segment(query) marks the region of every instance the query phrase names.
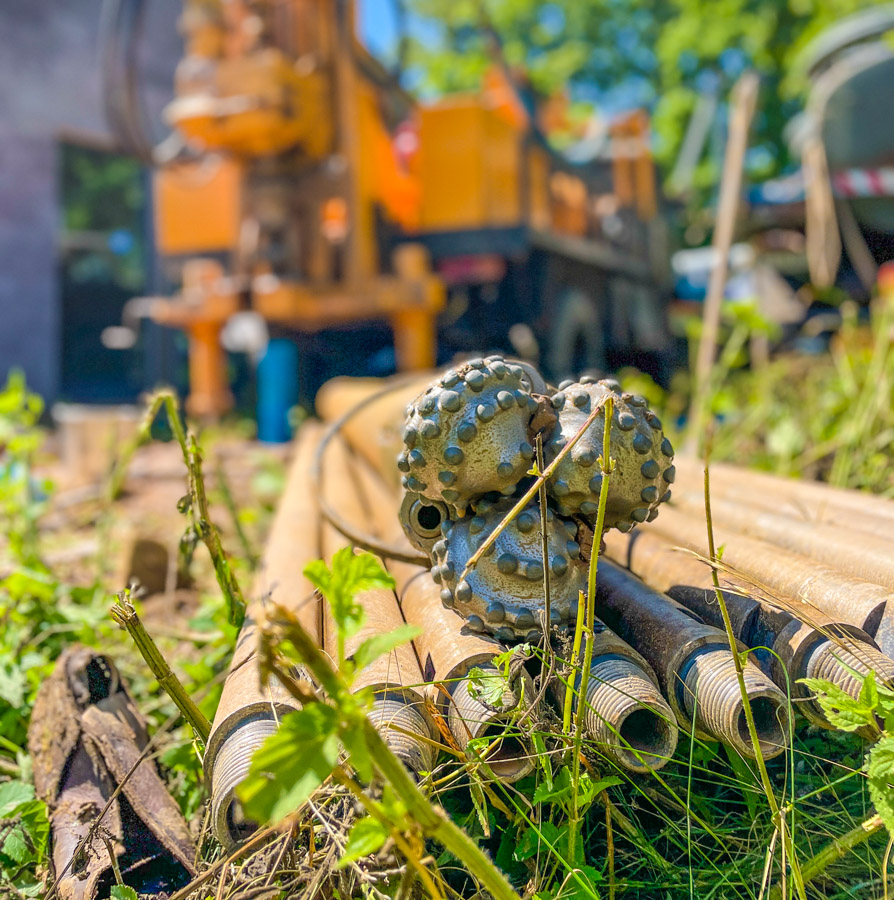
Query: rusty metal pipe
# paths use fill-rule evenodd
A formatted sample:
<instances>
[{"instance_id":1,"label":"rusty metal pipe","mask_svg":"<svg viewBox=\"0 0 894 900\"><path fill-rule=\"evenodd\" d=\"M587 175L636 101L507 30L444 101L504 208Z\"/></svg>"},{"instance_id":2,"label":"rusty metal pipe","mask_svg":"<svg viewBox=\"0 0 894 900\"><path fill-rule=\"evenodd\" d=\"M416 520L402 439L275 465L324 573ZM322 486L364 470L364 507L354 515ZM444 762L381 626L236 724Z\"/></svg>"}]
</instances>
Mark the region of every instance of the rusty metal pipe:
<instances>
[{"instance_id":1,"label":"rusty metal pipe","mask_svg":"<svg viewBox=\"0 0 894 900\"><path fill-rule=\"evenodd\" d=\"M607 624L636 649L652 666L678 720L683 727L693 726L697 735L721 741L746 756L754 757L755 751L750 741L733 656L723 632L706 624L668 596L648 587L628 571L605 559L599 566L596 599L600 613ZM744 664L745 687L759 735L759 751L764 758L772 758L785 750L788 731L789 713L785 696L753 662Z\"/></svg>"},{"instance_id":2,"label":"rusty metal pipe","mask_svg":"<svg viewBox=\"0 0 894 900\"><path fill-rule=\"evenodd\" d=\"M515 782L533 770L535 754L530 738L514 725L534 697L534 683L525 671L520 673L520 704L507 700L507 707L495 708L482 702L469 674L474 667L488 677L502 677L492 660L507 649L495 640L467 631L463 618L443 607L439 589L427 569L390 559L386 564L396 583L402 611L406 620L423 631L413 642L421 662L424 681L436 684L430 695L459 747L465 748L471 741L490 736L500 741L488 755L487 764L495 777L507 783ZM399 525L397 497L364 460L358 459L354 470L375 530L380 537L402 542L407 541Z\"/></svg>"},{"instance_id":3,"label":"rusty metal pipe","mask_svg":"<svg viewBox=\"0 0 894 900\"><path fill-rule=\"evenodd\" d=\"M534 767L535 753L530 738L514 724L530 704L534 695L533 681L525 671L520 672L518 689L507 684L510 694L502 705L491 706L481 701L470 673L475 668L488 677L503 677L492 660L506 649L501 644L465 630L465 623L459 616L443 607L440 598L440 590L426 570L396 562L390 568L398 584L401 605L408 622L422 628L422 633L413 641L421 659L424 679L436 685L432 696L458 745L463 749L471 742L487 737L499 738L499 745L488 756L487 763L495 777L510 784L528 774Z\"/></svg>"},{"instance_id":4,"label":"rusty metal pipe","mask_svg":"<svg viewBox=\"0 0 894 900\"><path fill-rule=\"evenodd\" d=\"M845 504L830 502L830 498L820 500L811 496L803 496L799 493L800 483L776 478L780 485L757 485L747 477L729 477L730 473L717 475L712 467L712 497L732 502L739 506L773 513L802 522L820 524L894 540L894 517L873 513L871 508L857 509ZM690 496L703 497L703 471L694 472L684 463L681 471L677 471L677 497L682 491L688 502ZM856 500L869 495L857 494ZM883 501L889 504L894 512L894 503ZM701 498L698 507L704 506Z\"/></svg>"},{"instance_id":5,"label":"rusty metal pipe","mask_svg":"<svg viewBox=\"0 0 894 900\"><path fill-rule=\"evenodd\" d=\"M773 544L832 566L849 575L894 589L894 562L889 541L863 532L855 533L826 524L801 521L771 512L744 507L727 499L712 499L712 517L717 525ZM684 492L675 496L674 506L695 515L704 511L704 496L695 492Z\"/></svg>"},{"instance_id":6,"label":"rusty metal pipe","mask_svg":"<svg viewBox=\"0 0 894 900\"><path fill-rule=\"evenodd\" d=\"M656 675L649 663L632 647L597 620L593 642L593 657L584 705L583 729L587 737L610 759L623 768L638 773L660 770L672 757L678 741L678 729L674 713L660 692ZM561 709L564 704L566 691L564 682L557 678L552 684L552 693ZM577 689L574 695L574 712L580 705L580 695ZM578 676L576 689L581 685Z\"/></svg>"},{"instance_id":7,"label":"rusty metal pipe","mask_svg":"<svg viewBox=\"0 0 894 900\"><path fill-rule=\"evenodd\" d=\"M437 373L433 371L388 379L338 377L326 382L317 393L315 403L319 417L328 423L334 421L362 402L369 401L343 425L341 433L349 445L369 462L393 488L399 486L400 474L394 462L403 446L402 437L407 405L425 390ZM383 393L389 387L394 389Z\"/></svg>"},{"instance_id":8,"label":"rusty metal pipe","mask_svg":"<svg viewBox=\"0 0 894 900\"><path fill-rule=\"evenodd\" d=\"M235 792L248 773L253 753L276 728L282 715L298 707L297 701L273 678L265 686L260 683L257 661L258 621L265 606L272 602L282 605L294 612L310 635L320 640L320 606L312 587L303 576L304 566L319 556L319 515L309 481L311 464L322 429L315 423L305 423L296 438L295 451L279 506L269 534L261 566L253 587L253 599L238 639L206 749L204 760L205 778L210 785L212 830L222 845L231 846L250 835L257 826L244 820Z\"/></svg>"},{"instance_id":9,"label":"rusty metal pipe","mask_svg":"<svg viewBox=\"0 0 894 900\"><path fill-rule=\"evenodd\" d=\"M724 547L723 561L756 582L792 602L792 611L800 618L809 618L812 609L821 612L837 622L858 627L874 638L883 652L888 653L889 649L877 634L889 601L894 601L894 594L885 587L845 575L838 569L749 536L738 534L729 529L714 527L716 545ZM664 508L659 518L644 529L644 533L655 534L672 543L684 546L703 555L707 554L707 540L704 522L671 506Z\"/></svg>"},{"instance_id":10,"label":"rusty metal pipe","mask_svg":"<svg viewBox=\"0 0 894 900\"><path fill-rule=\"evenodd\" d=\"M861 516L894 521L894 501L864 492L836 487L819 482L797 480L748 469L726 463L712 463L711 468L711 479L712 487L724 488L737 485L756 494L789 500L796 504L814 504L818 510L846 510ZM683 483L695 490L700 490L703 483L703 463L691 457L677 456L674 462Z\"/></svg>"},{"instance_id":11,"label":"rusty metal pipe","mask_svg":"<svg viewBox=\"0 0 894 900\"><path fill-rule=\"evenodd\" d=\"M436 730L427 709L421 687L423 679L413 647L404 643L374 661L354 676L353 690L370 689L375 697L369 717L382 732L384 738L395 754L417 778L432 769L436 759ZM329 500L351 521L362 522L366 514L352 475L352 462L344 442L337 440L331 443L324 464L322 486ZM361 592L353 599L364 610L364 621L360 630L345 641L345 657L351 657L364 641L376 635L388 633L403 625L405 621L393 590L376 588ZM322 528L322 556L330 563L335 552L345 545L345 538L326 522ZM324 603L324 648L333 661L337 662L337 630L329 605Z\"/></svg>"},{"instance_id":12,"label":"rusty metal pipe","mask_svg":"<svg viewBox=\"0 0 894 900\"><path fill-rule=\"evenodd\" d=\"M721 579L732 587L723 593L735 635L745 645L759 649L751 656L783 691L790 689L800 709L811 722L822 727L831 727L813 694L797 682L821 667L826 678L857 700L863 681L853 675L853 670L863 674L872 669L883 682L894 678L894 662L879 651L868 634L853 625L838 622L816 610L810 610L806 621L802 621L791 611L750 593L745 585L724 575ZM629 569L651 587L666 594L695 613L708 624L719 628L723 626L722 614L716 598L710 571L707 566L653 533L643 531L625 535L613 533L606 536L606 556Z\"/></svg>"}]
</instances>

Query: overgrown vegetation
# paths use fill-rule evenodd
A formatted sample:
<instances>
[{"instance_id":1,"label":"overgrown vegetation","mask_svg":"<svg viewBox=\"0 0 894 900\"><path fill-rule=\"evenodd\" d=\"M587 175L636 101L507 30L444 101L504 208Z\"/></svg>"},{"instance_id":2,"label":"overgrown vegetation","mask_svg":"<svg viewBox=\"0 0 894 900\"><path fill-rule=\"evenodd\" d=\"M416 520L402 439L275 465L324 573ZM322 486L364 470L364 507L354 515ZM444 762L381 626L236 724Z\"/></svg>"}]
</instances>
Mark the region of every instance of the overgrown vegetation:
<instances>
[{"instance_id":1,"label":"overgrown vegetation","mask_svg":"<svg viewBox=\"0 0 894 900\"><path fill-rule=\"evenodd\" d=\"M712 373L713 459L741 464L787 476L826 481L837 486L871 491L886 496L894 496L891 461L894 447L894 299L883 294L875 299L868 324L861 319L859 308L850 301L840 304L841 326L830 339L827 353L805 354L786 350L763 362L751 356L752 340L778 340L778 332L746 303L726 307L724 340ZM681 371L667 392L636 370L621 373L626 388L644 393L672 433L676 447L682 441L689 394L689 374Z\"/></svg>"}]
</instances>

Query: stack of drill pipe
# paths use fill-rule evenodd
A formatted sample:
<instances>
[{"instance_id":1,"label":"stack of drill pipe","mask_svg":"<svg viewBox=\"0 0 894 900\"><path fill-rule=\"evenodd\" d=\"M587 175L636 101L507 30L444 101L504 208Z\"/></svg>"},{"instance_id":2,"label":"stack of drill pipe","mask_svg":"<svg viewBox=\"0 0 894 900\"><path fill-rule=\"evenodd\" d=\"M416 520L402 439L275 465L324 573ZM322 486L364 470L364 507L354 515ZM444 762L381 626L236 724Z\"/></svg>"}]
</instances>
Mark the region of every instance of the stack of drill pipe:
<instances>
[{"instance_id":1,"label":"stack of drill pipe","mask_svg":"<svg viewBox=\"0 0 894 900\"><path fill-rule=\"evenodd\" d=\"M226 846L231 846L249 835L255 826L243 820L235 792L248 773L252 755L264 740L275 731L283 714L298 707L298 703L277 680L271 678L265 686L260 683L257 655L258 621L265 606L274 603L284 606L295 614L307 632L319 642L320 636L320 606L312 587L303 576L304 567L319 556L319 516L310 478L311 463L321 436L321 428L315 423L305 423L296 438L295 454L267 542L260 570L256 578L245 622L240 632L204 756L206 779L210 785L212 827L216 837Z\"/></svg>"},{"instance_id":2,"label":"stack of drill pipe","mask_svg":"<svg viewBox=\"0 0 894 900\"><path fill-rule=\"evenodd\" d=\"M325 383L316 395L315 403L318 414L323 421L333 421L360 404L365 404L344 425L341 432L347 442L359 453L396 488L399 483L400 474L395 465L395 459L402 446L402 434L407 405L426 389L436 373L430 372L391 379L338 377ZM382 395L371 399L385 390Z\"/></svg>"},{"instance_id":3,"label":"stack of drill pipe","mask_svg":"<svg viewBox=\"0 0 894 900\"><path fill-rule=\"evenodd\" d=\"M727 463L712 463L711 468L712 491L733 497L740 497L746 502L775 501L776 507L789 507L812 520L851 523L859 530L873 530L880 526L887 534L894 525L894 501L864 492L832 486L824 483L798 480L747 469ZM698 491L703 483L703 463L691 457L677 457L674 461L683 483Z\"/></svg>"},{"instance_id":4,"label":"stack of drill pipe","mask_svg":"<svg viewBox=\"0 0 894 900\"><path fill-rule=\"evenodd\" d=\"M732 529L714 526L715 546L723 546L723 562L788 603L791 611L796 617L809 620L812 612L818 611L837 622L858 627L874 638L884 654L891 655L894 645L890 634L881 627L887 606L894 608L894 594L886 587L846 575L832 565L777 547L770 543L737 533ZM688 514L672 506L665 506L659 518L649 525L647 531L706 556L708 551L704 514Z\"/></svg>"},{"instance_id":5,"label":"stack of drill pipe","mask_svg":"<svg viewBox=\"0 0 894 900\"><path fill-rule=\"evenodd\" d=\"M436 729L427 710L421 688L424 680L412 645L404 644L377 659L356 674L352 688L355 692L364 689L372 690L374 697L370 717L396 756L418 777L432 769L436 758ZM364 522L364 510L351 471L352 462L343 441L329 442L323 467L321 488L328 502L339 509L345 518L354 522ZM405 624L396 596L391 589L375 588L358 593L353 600L364 610L364 621L360 630L345 641L345 654L349 659L364 641L379 634L386 634ZM347 539L329 524L325 522L322 529L322 555L330 565L335 552L347 544ZM337 630L328 604L324 604L324 648L333 661L337 662Z\"/></svg>"},{"instance_id":6,"label":"stack of drill pipe","mask_svg":"<svg viewBox=\"0 0 894 900\"><path fill-rule=\"evenodd\" d=\"M801 482L739 468L715 464L711 468L712 496L734 502L738 504L780 514L800 521L813 522L870 534L894 540L894 502L868 494L840 489L816 483ZM703 489L703 465L690 458L681 460L677 457L678 485L688 493L700 493Z\"/></svg>"},{"instance_id":7,"label":"stack of drill pipe","mask_svg":"<svg viewBox=\"0 0 894 900\"><path fill-rule=\"evenodd\" d=\"M458 746L464 749L470 742L493 736L499 742L487 757L487 764L495 777L510 784L533 770L535 754L529 738L512 727L517 717L515 699L520 700L530 724L533 711L528 709L534 696L533 682L526 672L521 673L520 697L509 699L509 708L495 708L484 703L478 696L469 672L476 668L485 676L501 677L493 659L507 649L494 640L464 629L464 619L443 606L438 588L427 569L389 559L387 566L396 582L402 611L407 622L422 630L414 641L425 681L436 684L432 698ZM363 460L357 460L356 471L361 490L367 502L368 514L365 521L372 522L379 536L400 543L407 552L412 551L399 525L397 496Z\"/></svg>"},{"instance_id":8,"label":"stack of drill pipe","mask_svg":"<svg viewBox=\"0 0 894 900\"><path fill-rule=\"evenodd\" d=\"M646 661L631 647L603 626L596 635L583 724L587 737L600 746L604 753L624 768L637 772L660 769L674 755L678 734L674 715L658 689L656 676ZM405 618L424 630L416 642L426 679L446 684L450 697L447 720L460 746L493 725L495 714L469 692L466 676L471 666L480 666L503 647L467 630L461 618L443 607L438 586L426 569L391 561L388 566L398 583ZM398 496L387 489L382 479L366 465L357 465L380 536L406 541L397 524ZM525 770L490 764L497 777L519 777L530 768L531 753L524 755ZM564 688L556 682L554 693L564 702Z\"/></svg>"},{"instance_id":9,"label":"stack of drill pipe","mask_svg":"<svg viewBox=\"0 0 894 900\"><path fill-rule=\"evenodd\" d=\"M733 581L732 589L722 591L735 637L748 647L765 649L752 654L779 686L799 700L798 707L813 724L831 728L821 707L798 680L807 677L822 678L831 682L855 699L859 697L863 675L872 669L882 681L894 680L894 662L880 652L867 634L854 626L839 622L814 610L807 621L801 621L789 610L749 593L745 587ZM710 568L685 551L675 550L674 545L649 529L625 535L616 532L606 535L606 557L629 569L652 588L666 594L698 615L708 624L723 628L723 617L715 592Z\"/></svg>"},{"instance_id":10,"label":"stack of drill pipe","mask_svg":"<svg viewBox=\"0 0 894 900\"><path fill-rule=\"evenodd\" d=\"M853 577L872 582L894 589L894 559L891 554L891 543L888 539L863 532L857 533L824 523L809 522L747 506L727 499L712 497L712 517L716 524L823 562ZM676 507L694 514L704 513L704 494L699 492L677 491L674 500Z\"/></svg>"},{"instance_id":11,"label":"stack of drill pipe","mask_svg":"<svg viewBox=\"0 0 894 900\"><path fill-rule=\"evenodd\" d=\"M756 725L759 747L754 749L749 734L734 659L725 633L704 623L675 600L648 587L628 571L606 559L599 562L596 597L597 607L608 625L641 653L652 666L681 726L692 729L697 736L721 741L745 756L755 757L755 749L765 758L772 758L785 750L789 716L786 698L775 684L751 661L744 662L744 683Z\"/></svg>"}]
</instances>

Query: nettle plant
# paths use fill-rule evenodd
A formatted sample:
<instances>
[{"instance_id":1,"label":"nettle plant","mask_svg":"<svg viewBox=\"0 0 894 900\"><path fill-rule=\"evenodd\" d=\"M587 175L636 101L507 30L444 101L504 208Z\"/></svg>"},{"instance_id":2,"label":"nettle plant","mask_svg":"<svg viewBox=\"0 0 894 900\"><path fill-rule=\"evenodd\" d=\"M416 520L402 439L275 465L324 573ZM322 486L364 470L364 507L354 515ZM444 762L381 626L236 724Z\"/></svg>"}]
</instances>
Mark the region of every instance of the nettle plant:
<instances>
[{"instance_id":1,"label":"nettle plant","mask_svg":"<svg viewBox=\"0 0 894 900\"><path fill-rule=\"evenodd\" d=\"M818 701L830 723L840 730L851 733L868 729L877 736L865 758L863 770L867 778L868 791L881 822L874 823L876 828L884 824L894 840L894 690L889 686L878 683L872 670L864 676L850 670L858 677L862 677L863 685L858 699L853 699L836 686L822 679L808 678L799 680L816 694Z\"/></svg>"}]
</instances>

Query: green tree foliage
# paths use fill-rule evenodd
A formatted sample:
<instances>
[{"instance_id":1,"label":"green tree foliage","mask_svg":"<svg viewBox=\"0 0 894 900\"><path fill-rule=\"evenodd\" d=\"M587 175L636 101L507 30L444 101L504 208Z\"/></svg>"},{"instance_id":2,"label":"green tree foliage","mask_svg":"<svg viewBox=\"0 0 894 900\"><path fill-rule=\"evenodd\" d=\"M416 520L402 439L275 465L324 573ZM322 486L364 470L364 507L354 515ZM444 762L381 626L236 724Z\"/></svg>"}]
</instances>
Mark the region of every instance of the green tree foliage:
<instances>
[{"instance_id":1,"label":"green tree foliage","mask_svg":"<svg viewBox=\"0 0 894 900\"><path fill-rule=\"evenodd\" d=\"M825 28L857 10L876 4L872 0L549 0L410 0L410 9L426 23L412 43L409 60L418 70L421 90L432 93L474 89L493 60L497 36L503 57L510 67L524 67L534 89L546 94L568 85L572 98L597 98L620 88L631 106L644 105L653 110L657 157L667 167L676 159L690 117L701 94L712 91L722 99L745 67L754 67L762 77L763 91L754 127L749 168L755 177L776 174L789 160L782 133L787 122L800 110L807 79L797 59L809 41ZM716 164L709 160L697 172L698 183L711 183L716 176Z\"/></svg>"}]
</instances>

